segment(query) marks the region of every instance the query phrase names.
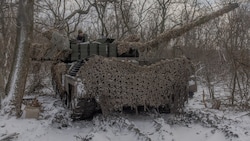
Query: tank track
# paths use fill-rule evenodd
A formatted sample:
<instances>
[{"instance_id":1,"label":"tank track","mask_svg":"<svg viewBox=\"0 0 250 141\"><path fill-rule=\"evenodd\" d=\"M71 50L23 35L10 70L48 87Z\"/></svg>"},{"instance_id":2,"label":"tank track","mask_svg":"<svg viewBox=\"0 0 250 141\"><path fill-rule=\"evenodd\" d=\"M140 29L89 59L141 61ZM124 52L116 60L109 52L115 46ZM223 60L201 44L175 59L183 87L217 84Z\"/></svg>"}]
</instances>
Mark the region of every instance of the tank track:
<instances>
[{"instance_id":1,"label":"tank track","mask_svg":"<svg viewBox=\"0 0 250 141\"><path fill-rule=\"evenodd\" d=\"M94 98L90 99L84 98L80 99L78 99L78 102L76 106L73 110L73 112L71 116L72 119L75 120L91 120L95 114L99 111L101 110L98 109L98 105Z\"/></svg>"}]
</instances>

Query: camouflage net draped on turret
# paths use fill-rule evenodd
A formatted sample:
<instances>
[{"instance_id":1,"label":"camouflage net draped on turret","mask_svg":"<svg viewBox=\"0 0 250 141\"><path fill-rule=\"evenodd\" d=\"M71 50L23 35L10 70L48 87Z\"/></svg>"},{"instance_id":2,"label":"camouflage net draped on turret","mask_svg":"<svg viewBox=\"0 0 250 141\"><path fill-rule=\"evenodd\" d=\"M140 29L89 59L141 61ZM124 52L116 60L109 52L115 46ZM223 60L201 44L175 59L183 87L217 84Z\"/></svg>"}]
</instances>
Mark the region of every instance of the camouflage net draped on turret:
<instances>
[{"instance_id":1,"label":"camouflage net draped on turret","mask_svg":"<svg viewBox=\"0 0 250 141\"><path fill-rule=\"evenodd\" d=\"M152 65L148 66L139 66L139 65L123 61L113 58L107 58L99 56L95 56L88 59L82 67L78 73L78 76L81 76L83 81L84 81L86 93L85 98L95 98L100 105L104 115L116 110L120 110L121 111L123 107L131 107L136 109L139 106L144 106L144 110L148 107L153 107L157 108L161 106L170 106L171 112L175 112L180 110L184 105L185 101L187 100L188 86L188 80L193 71L193 67L191 63L188 59L184 58L180 58L172 60L164 60Z\"/></svg>"}]
</instances>

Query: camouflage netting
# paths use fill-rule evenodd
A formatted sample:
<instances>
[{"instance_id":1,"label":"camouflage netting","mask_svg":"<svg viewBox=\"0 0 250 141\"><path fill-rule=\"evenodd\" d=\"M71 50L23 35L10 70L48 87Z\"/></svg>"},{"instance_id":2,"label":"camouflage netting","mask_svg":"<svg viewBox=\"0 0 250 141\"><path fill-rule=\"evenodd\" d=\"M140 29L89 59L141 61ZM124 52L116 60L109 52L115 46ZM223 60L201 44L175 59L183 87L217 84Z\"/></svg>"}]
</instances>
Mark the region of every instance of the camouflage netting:
<instances>
[{"instance_id":1,"label":"camouflage netting","mask_svg":"<svg viewBox=\"0 0 250 141\"><path fill-rule=\"evenodd\" d=\"M56 93L60 95L61 98L65 97L64 96L64 88L62 84L62 76L64 73L65 75L67 70L66 65L65 63L57 63L56 65L52 66L51 71L52 78L53 82L53 86L55 87Z\"/></svg>"},{"instance_id":2,"label":"camouflage netting","mask_svg":"<svg viewBox=\"0 0 250 141\"><path fill-rule=\"evenodd\" d=\"M86 93L86 98L95 98L100 105L104 115L110 112L118 110L122 111L122 107L131 107L136 109L137 112L137 106L144 106L144 110L148 107L153 107L157 108L161 106L170 106L171 112L177 112L183 107L186 100L187 100L188 86L188 80L193 71L193 67L191 63L188 59L182 58L171 60L163 60L155 64L148 66L140 66L136 64L131 63L122 61L115 58L107 58L99 56L95 56L88 59L82 67L78 73L78 74L84 82Z\"/></svg>"},{"instance_id":3,"label":"camouflage netting","mask_svg":"<svg viewBox=\"0 0 250 141\"><path fill-rule=\"evenodd\" d=\"M47 49L45 54L43 55L43 59L50 60L64 60L71 52L69 40L69 38L65 35L66 34L56 30L49 30L43 33L43 34L46 38L50 40L49 48Z\"/></svg>"}]
</instances>

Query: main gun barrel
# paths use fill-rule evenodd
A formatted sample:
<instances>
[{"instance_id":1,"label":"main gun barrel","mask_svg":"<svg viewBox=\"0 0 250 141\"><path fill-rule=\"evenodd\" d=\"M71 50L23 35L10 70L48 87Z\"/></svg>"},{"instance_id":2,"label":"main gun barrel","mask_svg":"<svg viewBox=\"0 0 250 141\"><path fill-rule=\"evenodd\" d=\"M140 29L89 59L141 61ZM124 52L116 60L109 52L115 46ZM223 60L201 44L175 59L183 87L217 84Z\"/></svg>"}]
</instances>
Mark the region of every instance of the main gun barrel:
<instances>
[{"instance_id":1,"label":"main gun barrel","mask_svg":"<svg viewBox=\"0 0 250 141\"><path fill-rule=\"evenodd\" d=\"M143 42L136 42L120 41L116 42L118 46L118 53L121 54L127 51L131 48L139 49L140 52L145 52L149 51L153 48L158 48L160 43L168 42L172 39L182 36L182 35L196 27L208 22L214 19L239 7L239 4L237 3L231 3L219 10L203 16L187 24L177 28L165 31L155 38L147 42L141 43Z\"/></svg>"},{"instance_id":2,"label":"main gun barrel","mask_svg":"<svg viewBox=\"0 0 250 141\"><path fill-rule=\"evenodd\" d=\"M214 12L208 15L203 16L200 18L185 25L175 29L169 30L159 35L159 36L152 40L146 43L148 46L153 47L157 47L159 43L165 42L178 37L182 35L196 27L208 22L211 20L223 15L224 14L229 12L239 7L239 4L237 3L232 3L234 4L230 4L217 11Z\"/></svg>"}]
</instances>

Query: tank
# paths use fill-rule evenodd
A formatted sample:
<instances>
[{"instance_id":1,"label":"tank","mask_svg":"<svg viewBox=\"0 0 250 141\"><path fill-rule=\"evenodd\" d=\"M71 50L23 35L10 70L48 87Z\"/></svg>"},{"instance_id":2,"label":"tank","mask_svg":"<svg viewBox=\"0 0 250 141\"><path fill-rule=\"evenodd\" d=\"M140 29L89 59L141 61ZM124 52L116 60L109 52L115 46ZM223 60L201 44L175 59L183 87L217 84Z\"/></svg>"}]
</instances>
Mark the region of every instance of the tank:
<instances>
[{"instance_id":1,"label":"tank","mask_svg":"<svg viewBox=\"0 0 250 141\"><path fill-rule=\"evenodd\" d=\"M146 111L152 109L165 112L178 113L182 112L183 108L189 97L193 95L197 88L194 76L195 71L191 61L185 57L170 59L163 59L148 65L142 65L139 60L141 53L156 48L159 43L169 41L180 36L194 28L222 15L238 7L238 4L230 4L223 8L208 15L206 15L184 26L171 30L165 32L154 39L145 43L120 41L114 42L114 39L105 38L90 42L86 42L82 43L72 42L70 46L72 51L64 63L58 63L52 67L52 72L54 85L57 92L61 97L67 107L73 111L72 119L91 119L96 112L102 113L104 115L108 115L114 112L122 112L128 109L136 114L140 111Z\"/></svg>"}]
</instances>

